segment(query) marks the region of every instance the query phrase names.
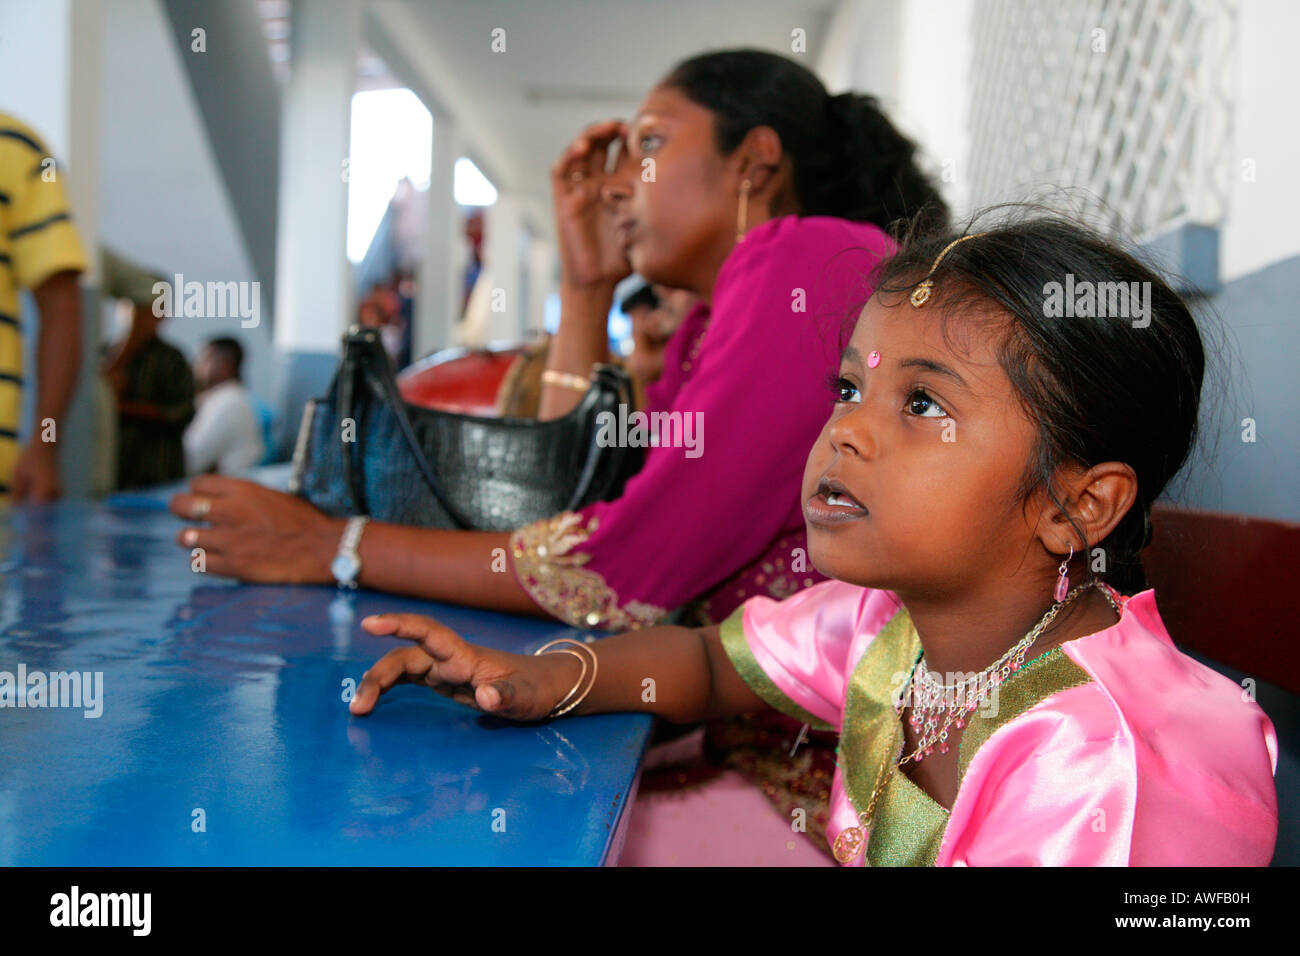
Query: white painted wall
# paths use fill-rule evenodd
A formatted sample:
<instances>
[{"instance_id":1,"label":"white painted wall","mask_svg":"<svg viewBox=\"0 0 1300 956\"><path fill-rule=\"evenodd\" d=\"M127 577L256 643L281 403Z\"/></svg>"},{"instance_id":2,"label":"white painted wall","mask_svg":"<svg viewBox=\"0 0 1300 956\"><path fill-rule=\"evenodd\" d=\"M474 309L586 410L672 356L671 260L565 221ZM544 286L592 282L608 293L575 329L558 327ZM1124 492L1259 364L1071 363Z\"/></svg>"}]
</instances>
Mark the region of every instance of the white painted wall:
<instances>
[{"instance_id":1,"label":"white painted wall","mask_svg":"<svg viewBox=\"0 0 1300 956\"><path fill-rule=\"evenodd\" d=\"M102 241L119 253L165 276L183 272L186 280L251 282L257 279L242 242L229 199L212 154L178 51L158 0L112 0L111 15L103 18L101 42L102 76L100 165ZM235 335L246 347L245 380L266 401L274 399L276 369L271 350L269 304L264 301L260 326L244 330L238 318L171 318L160 334L192 357L204 340L217 335Z\"/></svg>"},{"instance_id":2,"label":"white painted wall","mask_svg":"<svg viewBox=\"0 0 1300 956\"><path fill-rule=\"evenodd\" d=\"M832 16L826 43L817 62L818 72L834 92L852 88L878 95L899 127L919 141L931 166L942 170L946 160L955 162L953 180L940 183L959 218L969 212L969 181L964 167L971 148L968 123L971 58L971 26L979 11L979 0L841 0ZM1293 122L1295 94L1300 84L1293 39L1300 34L1300 4L1283 0L1239 0L1235 64L1234 137L1227 216L1221 231L1220 280L1227 282L1300 253L1300 178L1292 174L1296 155L1300 157L1300 126ZM1254 182L1245 177L1243 163L1253 159Z\"/></svg>"},{"instance_id":3,"label":"white painted wall","mask_svg":"<svg viewBox=\"0 0 1300 956\"><path fill-rule=\"evenodd\" d=\"M899 81L899 56L898 37L903 0L841 0L834 9L829 20L824 44L816 60L816 71L832 93L856 91L873 94L889 107L896 105Z\"/></svg>"},{"instance_id":4,"label":"white painted wall","mask_svg":"<svg viewBox=\"0 0 1300 956\"><path fill-rule=\"evenodd\" d=\"M58 157L68 157L70 142L70 120L64 80L70 69L72 52L66 37L71 16L72 0L52 0L39 4L4 0L0 5L0 110L13 114L35 128ZM54 82L38 81L38 77L53 78Z\"/></svg>"},{"instance_id":5,"label":"white painted wall","mask_svg":"<svg viewBox=\"0 0 1300 956\"><path fill-rule=\"evenodd\" d=\"M1227 220L1221 235L1221 278L1226 282L1300 253L1300 178L1295 175L1296 158L1300 155L1300 128L1295 121L1297 92L1300 86L1295 40L1300 34L1300 5L1286 0L1240 0L1238 27L1237 80L1235 103L1235 146ZM1256 178L1253 183L1243 179L1243 161L1254 160Z\"/></svg>"},{"instance_id":6,"label":"white painted wall","mask_svg":"<svg viewBox=\"0 0 1300 956\"><path fill-rule=\"evenodd\" d=\"M970 29L976 6L975 0L934 0L924 3L906 2L902 4L898 50L899 73L898 124L920 142L926 154L939 168L940 186L957 220L969 214L970 183L966 165L970 147L968 123L972 41Z\"/></svg>"},{"instance_id":7,"label":"white painted wall","mask_svg":"<svg viewBox=\"0 0 1300 956\"><path fill-rule=\"evenodd\" d=\"M924 3L901 0L840 0L829 23L826 43L816 62L817 72L832 92L854 91L875 95L896 126L920 145L923 167L933 175L957 216L966 214L970 186L964 172L970 143L967 122L971 40L970 27L976 0L928 0Z\"/></svg>"}]
</instances>

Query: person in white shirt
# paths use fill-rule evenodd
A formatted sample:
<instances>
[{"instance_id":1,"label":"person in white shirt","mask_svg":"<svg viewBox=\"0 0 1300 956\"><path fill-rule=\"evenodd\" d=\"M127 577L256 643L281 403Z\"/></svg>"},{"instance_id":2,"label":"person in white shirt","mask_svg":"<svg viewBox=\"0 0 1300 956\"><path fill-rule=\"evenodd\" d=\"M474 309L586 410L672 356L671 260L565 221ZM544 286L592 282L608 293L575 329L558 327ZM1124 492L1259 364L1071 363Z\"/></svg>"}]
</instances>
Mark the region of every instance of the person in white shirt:
<instances>
[{"instance_id":1,"label":"person in white shirt","mask_svg":"<svg viewBox=\"0 0 1300 956\"><path fill-rule=\"evenodd\" d=\"M243 353L240 343L235 338L223 337L206 342L194 366L195 380L200 392L196 397L197 412L183 437L187 472L191 475L213 472L224 474L238 474L258 464L264 456L265 448L259 423L250 392L240 378Z\"/></svg>"}]
</instances>

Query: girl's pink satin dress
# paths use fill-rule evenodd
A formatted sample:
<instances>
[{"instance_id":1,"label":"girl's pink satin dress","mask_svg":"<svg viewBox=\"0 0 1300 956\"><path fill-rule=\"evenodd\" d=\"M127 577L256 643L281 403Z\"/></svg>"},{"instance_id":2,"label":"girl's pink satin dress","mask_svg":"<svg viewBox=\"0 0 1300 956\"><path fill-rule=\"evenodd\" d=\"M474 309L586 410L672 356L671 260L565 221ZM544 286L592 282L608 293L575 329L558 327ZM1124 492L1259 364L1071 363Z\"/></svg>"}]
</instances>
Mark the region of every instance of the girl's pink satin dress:
<instances>
[{"instance_id":1,"label":"girl's pink satin dress","mask_svg":"<svg viewBox=\"0 0 1300 956\"><path fill-rule=\"evenodd\" d=\"M933 861L934 865L1133 865L1268 865L1277 835L1276 767L1278 741L1271 721L1243 688L1176 649L1160 618L1152 589L1121 600L1121 619L1113 626L1059 646L1076 683L1036 702L996 728L972 754L963 754L964 773ZM855 726L842 727L853 675L874 639L906 613L894 594L826 580L783 601L752 597L724 625L724 644L741 674L767 702L790 715L841 731L841 762ZM868 793L852 792L838 766L832 783L829 840L859 822L855 800L864 804ZM862 853L852 863L862 866L868 854ZM1009 693L1017 674L1001 690Z\"/></svg>"}]
</instances>

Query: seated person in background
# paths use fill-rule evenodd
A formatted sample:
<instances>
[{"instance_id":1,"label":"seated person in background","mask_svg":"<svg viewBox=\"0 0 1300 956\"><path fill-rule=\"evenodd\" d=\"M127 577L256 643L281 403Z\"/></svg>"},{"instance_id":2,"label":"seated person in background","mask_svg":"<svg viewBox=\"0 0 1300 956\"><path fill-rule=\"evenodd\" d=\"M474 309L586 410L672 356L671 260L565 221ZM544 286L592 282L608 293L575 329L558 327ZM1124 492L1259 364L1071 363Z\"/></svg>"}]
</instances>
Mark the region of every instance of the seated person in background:
<instances>
[{"instance_id":1,"label":"seated person in background","mask_svg":"<svg viewBox=\"0 0 1300 956\"><path fill-rule=\"evenodd\" d=\"M644 284L621 301L620 308L632 321L633 351L621 361L616 355L613 360L626 369L632 381L635 408L646 408L644 388L662 374L665 346L697 299L692 293L659 285ZM550 338L546 337L516 358L502 380L497 397L497 411L504 416L536 418L539 407L543 373L547 366Z\"/></svg>"},{"instance_id":2,"label":"seated person in background","mask_svg":"<svg viewBox=\"0 0 1300 956\"><path fill-rule=\"evenodd\" d=\"M109 367L115 346L106 344L100 346L98 364L101 372L95 378L92 400L96 441L91 483L91 494L101 498L118 487L119 451L119 425L118 396L114 383L109 376ZM153 288L158 276L102 245L99 252L102 299L118 303L120 308L137 306L151 308L156 297Z\"/></svg>"},{"instance_id":3,"label":"seated person in background","mask_svg":"<svg viewBox=\"0 0 1300 956\"><path fill-rule=\"evenodd\" d=\"M266 455L261 426L252 395L241 379L243 348L235 338L221 337L210 340L203 348L194 366L194 379L200 391L196 399L197 410L193 420L184 433L185 471L190 475L212 472L227 474L240 473L260 463Z\"/></svg>"},{"instance_id":4,"label":"seated person in background","mask_svg":"<svg viewBox=\"0 0 1300 956\"><path fill-rule=\"evenodd\" d=\"M108 363L104 370L116 396L119 425L118 489L128 489L175 481L185 478L185 463L182 437L186 426L194 415L194 380L188 361L180 351L159 338L158 330L165 317L156 315L152 304L134 301L130 329L123 340L110 349Z\"/></svg>"},{"instance_id":5,"label":"seated person in background","mask_svg":"<svg viewBox=\"0 0 1300 956\"><path fill-rule=\"evenodd\" d=\"M690 291L672 289L661 285L648 285L631 294L621 305L622 311L629 316L632 322L633 350L623 361L633 382L637 408L645 408L644 389L646 385L659 379L663 371L665 347L686 315L698 300Z\"/></svg>"},{"instance_id":6,"label":"seated person in background","mask_svg":"<svg viewBox=\"0 0 1300 956\"><path fill-rule=\"evenodd\" d=\"M549 334L544 337L515 358L503 376L496 395L496 410L500 416L522 418L536 418L540 398L541 376L546 367L550 340Z\"/></svg>"},{"instance_id":7,"label":"seated person in background","mask_svg":"<svg viewBox=\"0 0 1300 956\"><path fill-rule=\"evenodd\" d=\"M395 279L394 283L375 285L362 301L358 309L358 321L361 326L378 329L383 347L395 370L399 370L409 363L409 346L406 335L407 325L403 311L402 299Z\"/></svg>"}]
</instances>

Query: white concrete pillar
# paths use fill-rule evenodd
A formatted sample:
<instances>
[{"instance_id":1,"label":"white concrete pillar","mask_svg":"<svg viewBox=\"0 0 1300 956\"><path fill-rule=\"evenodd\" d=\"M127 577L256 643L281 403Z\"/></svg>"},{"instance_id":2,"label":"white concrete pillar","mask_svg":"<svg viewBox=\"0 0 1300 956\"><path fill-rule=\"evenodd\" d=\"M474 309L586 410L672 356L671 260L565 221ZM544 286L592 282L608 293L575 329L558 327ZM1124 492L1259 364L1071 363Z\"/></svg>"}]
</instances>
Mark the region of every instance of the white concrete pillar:
<instances>
[{"instance_id":1,"label":"white concrete pillar","mask_svg":"<svg viewBox=\"0 0 1300 956\"><path fill-rule=\"evenodd\" d=\"M454 172L456 160L463 153L463 137L451 116L434 112L430 184L427 194L425 253L419 274L413 333L413 358L421 357L450 344L454 327L460 316L466 258L466 243L462 236L462 218L454 196Z\"/></svg>"},{"instance_id":2,"label":"white concrete pillar","mask_svg":"<svg viewBox=\"0 0 1300 956\"><path fill-rule=\"evenodd\" d=\"M558 263L556 243L549 238L533 235L529 246L528 265L528 292L529 300L523 326L525 332L540 331L544 328L545 303L549 295L558 289Z\"/></svg>"},{"instance_id":3,"label":"white concrete pillar","mask_svg":"<svg viewBox=\"0 0 1300 956\"><path fill-rule=\"evenodd\" d=\"M350 291L350 264L346 258L347 174L351 100L355 87L355 62L361 27L361 8L357 0L295 0L292 17L290 75L283 102L277 247L275 344L285 352L338 352L341 332L347 327L353 312Z\"/></svg>"},{"instance_id":4,"label":"white concrete pillar","mask_svg":"<svg viewBox=\"0 0 1300 956\"><path fill-rule=\"evenodd\" d=\"M487 341L518 339L524 328L524 311L526 307L522 279L523 207L519 196L501 190L495 203L486 209L484 251L485 269L489 277L490 294L487 321Z\"/></svg>"}]
</instances>

